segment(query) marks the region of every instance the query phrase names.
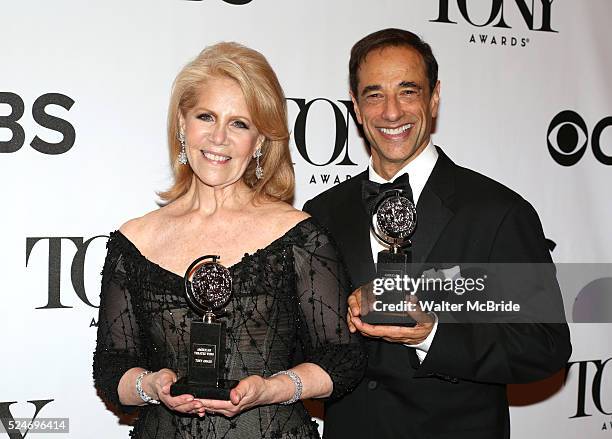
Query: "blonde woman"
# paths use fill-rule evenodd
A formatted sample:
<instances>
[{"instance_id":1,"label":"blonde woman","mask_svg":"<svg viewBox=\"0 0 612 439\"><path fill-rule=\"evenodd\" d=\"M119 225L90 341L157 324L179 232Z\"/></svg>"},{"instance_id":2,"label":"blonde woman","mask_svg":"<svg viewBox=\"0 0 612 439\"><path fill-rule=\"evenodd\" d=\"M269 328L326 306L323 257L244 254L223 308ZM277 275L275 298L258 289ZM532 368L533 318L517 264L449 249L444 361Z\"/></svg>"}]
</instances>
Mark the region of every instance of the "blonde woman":
<instances>
[{"instance_id":1,"label":"blonde woman","mask_svg":"<svg viewBox=\"0 0 612 439\"><path fill-rule=\"evenodd\" d=\"M165 206L126 223L110 236L103 274L98 335L94 361L94 381L103 397L123 411L138 405L141 412L132 434L137 438L305 438L318 437L317 430L300 400L308 398L338 398L356 386L362 376L366 360L357 336L351 335L346 325L346 296L352 290L333 241L312 218L288 204L293 194L294 176L289 153L285 98L274 73L262 54L235 43L221 43L207 48L181 71L175 81L169 109L168 138L175 185L160 195ZM190 321L199 317L190 310L183 292L183 274L191 262L205 254L221 255L221 263L229 268L233 282L233 296L227 307L226 362L224 369L226 378L240 380L227 401L198 399L191 395L170 396L170 385L186 374Z\"/></svg>"}]
</instances>

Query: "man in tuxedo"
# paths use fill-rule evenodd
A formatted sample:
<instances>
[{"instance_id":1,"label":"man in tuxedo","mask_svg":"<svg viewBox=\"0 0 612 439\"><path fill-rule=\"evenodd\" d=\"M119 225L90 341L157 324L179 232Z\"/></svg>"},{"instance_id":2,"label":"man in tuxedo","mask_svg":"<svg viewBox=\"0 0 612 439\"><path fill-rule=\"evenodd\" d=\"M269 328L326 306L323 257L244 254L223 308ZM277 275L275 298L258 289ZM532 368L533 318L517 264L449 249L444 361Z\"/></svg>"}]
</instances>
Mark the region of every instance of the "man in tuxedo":
<instances>
[{"instance_id":1,"label":"man in tuxedo","mask_svg":"<svg viewBox=\"0 0 612 439\"><path fill-rule=\"evenodd\" d=\"M519 195L489 178L455 164L429 137L439 108L440 84L437 78L438 65L429 45L412 32L396 29L386 29L366 36L352 48L349 66L350 92L357 118L370 145L371 159L367 170L319 195L305 204L304 209L321 222L335 239L344 258L354 286L365 285L374 278L376 257L383 246L369 230L370 215L362 196L364 182L402 184L416 203L418 223L412 239L412 256L414 262L477 262L482 263L551 262L540 221L533 207ZM418 312L415 327L369 325L361 320L360 293L357 289L349 298L349 326L364 335L369 355L368 368L363 380L354 392L326 406L324 437L329 439L404 438L509 438L509 413L505 385L543 379L564 368L571 352L568 328L564 321L553 323L444 323L443 316ZM549 300L559 306L561 298L557 295Z\"/></svg>"}]
</instances>

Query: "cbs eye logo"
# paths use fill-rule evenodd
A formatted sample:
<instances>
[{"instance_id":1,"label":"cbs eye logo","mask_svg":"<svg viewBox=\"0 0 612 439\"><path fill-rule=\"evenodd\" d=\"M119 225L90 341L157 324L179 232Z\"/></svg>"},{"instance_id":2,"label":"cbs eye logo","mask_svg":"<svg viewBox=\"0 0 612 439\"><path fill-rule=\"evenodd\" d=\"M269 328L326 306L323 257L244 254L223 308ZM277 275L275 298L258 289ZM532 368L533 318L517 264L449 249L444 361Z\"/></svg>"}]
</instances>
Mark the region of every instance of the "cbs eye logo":
<instances>
[{"instance_id":1,"label":"cbs eye logo","mask_svg":"<svg viewBox=\"0 0 612 439\"><path fill-rule=\"evenodd\" d=\"M589 141L589 131L586 123L582 117L577 113L571 110L566 110L557 114L552 120L548 129L547 138L548 150L554 160L559 164L563 166L571 166L575 164L582 158L586 151ZM612 165L612 156L604 153L601 146L601 137L603 132L607 127L612 126L612 116L608 116L597 123L594 128L591 134L591 147L593 154L598 161L605 165Z\"/></svg>"}]
</instances>

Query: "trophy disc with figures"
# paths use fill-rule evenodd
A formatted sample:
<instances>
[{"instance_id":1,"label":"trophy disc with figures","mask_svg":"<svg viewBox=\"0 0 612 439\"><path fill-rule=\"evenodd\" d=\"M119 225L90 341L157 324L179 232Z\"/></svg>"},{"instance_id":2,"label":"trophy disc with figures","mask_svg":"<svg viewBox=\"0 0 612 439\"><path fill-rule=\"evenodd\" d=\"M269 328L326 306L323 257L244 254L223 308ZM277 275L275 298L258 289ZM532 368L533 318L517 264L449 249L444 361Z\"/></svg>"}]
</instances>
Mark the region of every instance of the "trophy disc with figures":
<instances>
[{"instance_id":1,"label":"trophy disc with figures","mask_svg":"<svg viewBox=\"0 0 612 439\"><path fill-rule=\"evenodd\" d=\"M177 396L183 394L190 394L197 398L229 400L229 392L238 384L238 380L224 380L222 371L225 363L225 322L218 321L216 315L220 313L231 297L232 289L232 280L228 269L216 261L220 257L208 255L196 259L188 268L184 277L186 298L193 311L197 314L203 316L203 321L192 321L190 325L190 336L188 366L187 376L181 378L171 386L171 396Z\"/></svg>"},{"instance_id":2,"label":"trophy disc with figures","mask_svg":"<svg viewBox=\"0 0 612 439\"><path fill-rule=\"evenodd\" d=\"M378 257L378 263L384 262L395 263L407 263L411 262L411 253L409 248L405 248L410 244L410 238L414 232L417 222L416 209L412 200L403 194L402 190L392 190L378 202L374 209L371 222L371 226L374 233L380 240L389 246L389 249L379 252Z\"/></svg>"},{"instance_id":3,"label":"trophy disc with figures","mask_svg":"<svg viewBox=\"0 0 612 439\"><path fill-rule=\"evenodd\" d=\"M390 278L394 279L406 275L408 270L408 266L412 261L411 244L410 239L416 229L417 221L417 213L413 201L401 189L391 189L384 193L374 207L371 213L371 229L380 242L384 243L388 248L378 253L377 268L377 278ZM371 324L388 324L408 326L413 326L416 322L403 312L375 311L369 311L363 317L364 321ZM405 295L392 292L390 290L376 298L383 303L390 304L398 303L405 300Z\"/></svg>"}]
</instances>

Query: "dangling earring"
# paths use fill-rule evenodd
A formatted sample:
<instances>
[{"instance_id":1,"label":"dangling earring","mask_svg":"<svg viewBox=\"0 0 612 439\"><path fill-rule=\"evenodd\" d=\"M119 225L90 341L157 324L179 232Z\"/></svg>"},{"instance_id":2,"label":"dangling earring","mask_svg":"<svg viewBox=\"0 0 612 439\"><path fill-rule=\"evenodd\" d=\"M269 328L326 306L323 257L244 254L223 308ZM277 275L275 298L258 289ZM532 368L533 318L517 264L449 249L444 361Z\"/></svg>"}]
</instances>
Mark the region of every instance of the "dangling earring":
<instances>
[{"instance_id":1,"label":"dangling earring","mask_svg":"<svg viewBox=\"0 0 612 439\"><path fill-rule=\"evenodd\" d=\"M264 174L260 162L260 158L262 155L261 147L258 147L255 151L253 155L253 156L256 160L256 165L255 174L257 179L260 180L262 179Z\"/></svg>"},{"instance_id":2,"label":"dangling earring","mask_svg":"<svg viewBox=\"0 0 612 439\"><path fill-rule=\"evenodd\" d=\"M182 165L186 165L188 164L188 160L186 152L185 139L184 132L180 131L177 136L179 141L181 145L181 149L177 157L177 162Z\"/></svg>"}]
</instances>

